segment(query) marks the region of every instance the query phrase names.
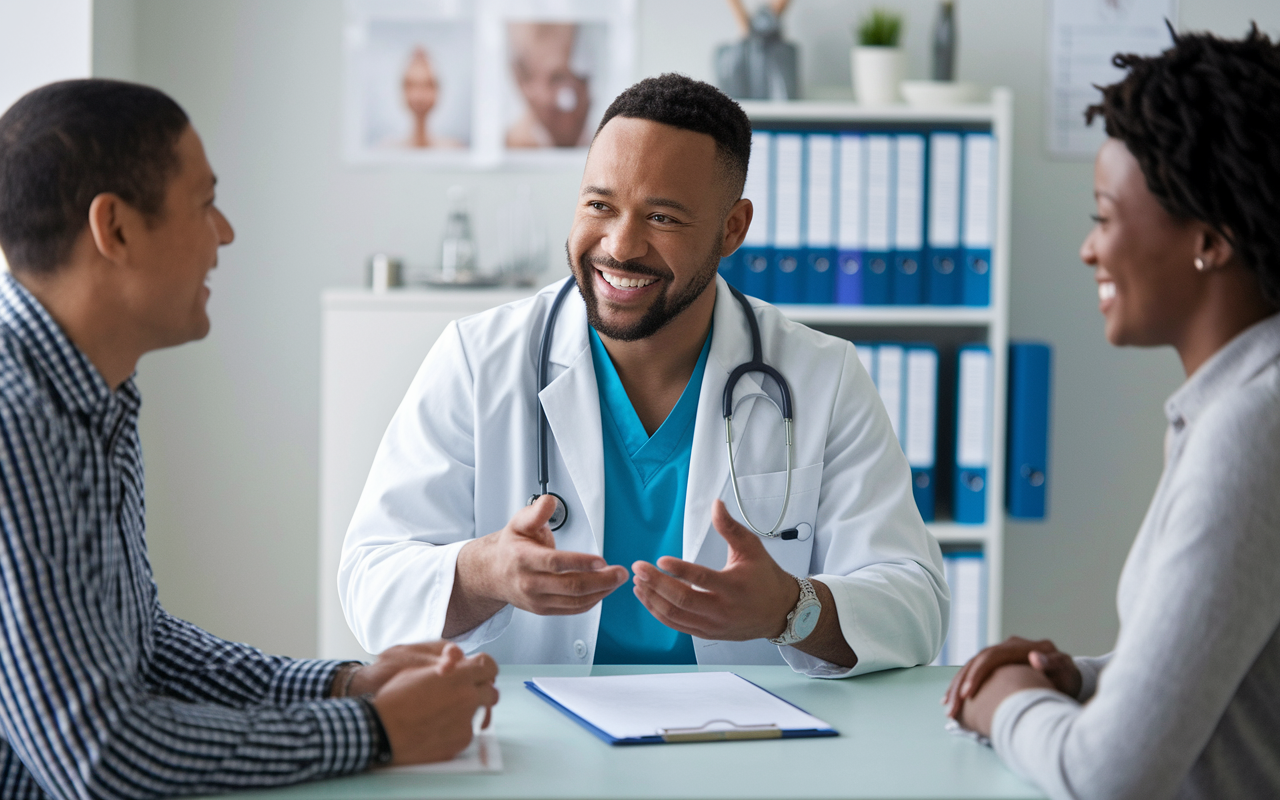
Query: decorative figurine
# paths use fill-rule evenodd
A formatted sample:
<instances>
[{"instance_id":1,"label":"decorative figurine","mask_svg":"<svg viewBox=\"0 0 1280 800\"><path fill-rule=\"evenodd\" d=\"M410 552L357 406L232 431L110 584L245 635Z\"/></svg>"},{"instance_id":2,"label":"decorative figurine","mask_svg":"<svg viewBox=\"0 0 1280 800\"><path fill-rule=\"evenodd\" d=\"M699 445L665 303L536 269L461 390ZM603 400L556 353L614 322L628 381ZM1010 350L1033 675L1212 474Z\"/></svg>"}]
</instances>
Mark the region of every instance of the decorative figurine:
<instances>
[{"instance_id":1,"label":"decorative figurine","mask_svg":"<svg viewBox=\"0 0 1280 800\"><path fill-rule=\"evenodd\" d=\"M729 0L729 5L738 22L744 38L736 42L719 46L715 56L717 80L720 89L733 98L742 99L790 100L799 98L798 61L798 46L782 39L780 18L791 0L770 0L751 14L746 11L743 0Z\"/></svg>"}]
</instances>

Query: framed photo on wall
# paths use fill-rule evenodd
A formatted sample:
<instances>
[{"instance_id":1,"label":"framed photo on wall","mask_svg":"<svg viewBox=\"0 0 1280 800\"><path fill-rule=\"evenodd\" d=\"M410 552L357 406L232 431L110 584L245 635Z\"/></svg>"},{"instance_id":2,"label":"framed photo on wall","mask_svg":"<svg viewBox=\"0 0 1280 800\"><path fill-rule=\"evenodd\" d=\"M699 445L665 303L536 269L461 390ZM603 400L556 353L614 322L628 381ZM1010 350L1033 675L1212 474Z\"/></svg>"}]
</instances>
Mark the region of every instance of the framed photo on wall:
<instances>
[{"instance_id":1,"label":"framed photo on wall","mask_svg":"<svg viewBox=\"0 0 1280 800\"><path fill-rule=\"evenodd\" d=\"M562 165L580 163L604 109L633 79L635 61L634 0L347 0L344 149L351 163L414 163L430 166Z\"/></svg>"}]
</instances>

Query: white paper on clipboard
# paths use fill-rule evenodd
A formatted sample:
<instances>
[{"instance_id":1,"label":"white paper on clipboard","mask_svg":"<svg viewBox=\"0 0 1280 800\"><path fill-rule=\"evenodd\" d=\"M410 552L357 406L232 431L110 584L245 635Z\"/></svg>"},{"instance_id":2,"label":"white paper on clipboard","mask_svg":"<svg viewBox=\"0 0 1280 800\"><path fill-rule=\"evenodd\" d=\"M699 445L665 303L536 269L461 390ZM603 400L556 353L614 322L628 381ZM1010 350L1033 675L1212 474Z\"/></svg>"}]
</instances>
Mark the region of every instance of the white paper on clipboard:
<instances>
[{"instance_id":1,"label":"white paper on clipboard","mask_svg":"<svg viewBox=\"0 0 1280 800\"><path fill-rule=\"evenodd\" d=\"M1095 87L1118 82L1126 73L1112 65L1112 57L1117 53L1157 54L1173 44L1165 21L1177 26L1177 0L1052 0L1048 30L1047 57L1048 101L1046 105L1046 149L1051 157L1069 159L1092 159L1105 138L1104 125L1100 119L1086 127L1083 114L1086 107L1099 101L1101 95Z\"/></svg>"}]
</instances>

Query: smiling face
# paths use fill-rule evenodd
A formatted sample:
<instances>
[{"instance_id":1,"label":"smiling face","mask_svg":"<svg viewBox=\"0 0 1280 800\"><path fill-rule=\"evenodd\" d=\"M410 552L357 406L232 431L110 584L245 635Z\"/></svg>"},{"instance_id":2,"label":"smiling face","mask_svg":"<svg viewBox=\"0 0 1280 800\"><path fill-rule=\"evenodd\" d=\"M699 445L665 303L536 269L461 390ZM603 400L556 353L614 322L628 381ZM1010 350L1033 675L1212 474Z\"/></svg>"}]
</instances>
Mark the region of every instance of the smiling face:
<instances>
[{"instance_id":1,"label":"smiling face","mask_svg":"<svg viewBox=\"0 0 1280 800\"><path fill-rule=\"evenodd\" d=\"M161 213L129 241L129 284L125 290L131 315L143 329L152 349L172 346L205 337L211 326L205 307L211 292L205 282L209 273L216 265L218 247L232 242L234 235L231 226L215 205L214 187L216 180L197 134L189 126L181 135L176 146L180 167L169 180Z\"/></svg>"},{"instance_id":2,"label":"smiling face","mask_svg":"<svg viewBox=\"0 0 1280 800\"><path fill-rule=\"evenodd\" d=\"M715 294L706 290L712 285L721 256L737 247L750 220L750 203L740 200L734 204L724 166L717 160L715 140L711 136L636 118L615 117L600 131L593 144L586 163L574 223L566 247L570 265L586 303L590 324L603 336L628 342L650 337L696 303L706 304L708 315Z\"/></svg>"},{"instance_id":3,"label":"smiling face","mask_svg":"<svg viewBox=\"0 0 1280 800\"><path fill-rule=\"evenodd\" d=\"M1095 270L1100 309L1106 320L1106 338L1114 345L1148 346L1181 343L1184 330L1204 296L1203 276L1193 266L1203 226L1175 217L1165 210L1148 188L1139 164L1120 139L1108 139L1100 149L1095 162L1096 221L1081 247L1080 258Z\"/></svg>"}]
</instances>

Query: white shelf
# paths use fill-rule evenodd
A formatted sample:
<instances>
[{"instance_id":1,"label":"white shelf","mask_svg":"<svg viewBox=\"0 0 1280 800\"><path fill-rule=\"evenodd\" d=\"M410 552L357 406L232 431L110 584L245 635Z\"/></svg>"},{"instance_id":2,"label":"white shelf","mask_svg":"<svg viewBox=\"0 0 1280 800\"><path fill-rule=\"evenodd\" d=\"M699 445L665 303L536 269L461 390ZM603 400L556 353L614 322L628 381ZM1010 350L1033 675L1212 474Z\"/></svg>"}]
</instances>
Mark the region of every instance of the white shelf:
<instances>
[{"instance_id":1,"label":"white shelf","mask_svg":"<svg viewBox=\"0 0 1280 800\"><path fill-rule=\"evenodd\" d=\"M833 122L911 123L954 122L991 123L997 114L996 107L993 103L980 103L928 108L922 108L899 104L883 106L863 106L854 102L828 101L743 101L739 103L753 121L768 122L772 121L785 122L807 121L828 123Z\"/></svg>"},{"instance_id":2,"label":"white shelf","mask_svg":"<svg viewBox=\"0 0 1280 800\"><path fill-rule=\"evenodd\" d=\"M973 544L985 546L996 538L997 534L996 530L988 525L962 524L946 521L942 522L927 523L927 527L939 542L944 545L953 544Z\"/></svg>"},{"instance_id":3,"label":"white shelf","mask_svg":"<svg viewBox=\"0 0 1280 800\"><path fill-rule=\"evenodd\" d=\"M990 307L944 306L885 306L800 304L786 304L777 306L789 319L807 324L842 325L905 325L949 327L987 327L993 323L996 315Z\"/></svg>"}]
</instances>

